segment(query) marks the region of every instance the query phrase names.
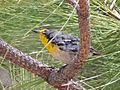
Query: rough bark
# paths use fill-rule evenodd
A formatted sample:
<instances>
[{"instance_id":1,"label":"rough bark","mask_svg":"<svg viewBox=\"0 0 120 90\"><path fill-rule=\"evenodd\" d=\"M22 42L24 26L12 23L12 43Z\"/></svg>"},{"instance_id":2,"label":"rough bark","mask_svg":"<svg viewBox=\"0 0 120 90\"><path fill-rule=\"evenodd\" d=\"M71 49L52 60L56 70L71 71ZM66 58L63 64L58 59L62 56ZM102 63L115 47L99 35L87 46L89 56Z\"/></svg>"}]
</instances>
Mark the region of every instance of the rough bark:
<instances>
[{"instance_id":1,"label":"rough bark","mask_svg":"<svg viewBox=\"0 0 120 90\"><path fill-rule=\"evenodd\" d=\"M78 58L75 58L74 62L69 64L70 65L64 66L58 70L55 67L54 69L47 66L47 65L40 62L27 55L23 53L17 49L14 48L5 42L1 39L0 40L0 55L4 57L5 59L9 60L13 63L20 66L21 67L25 68L26 70L30 71L35 74L41 77L51 85L60 90L84 90L84 88L82 87L76 82L75 81L71 81L75 75L78 73L85 63L86 60L89 54L90 43L90 39L89 22L89 0L80 0L77 4L77 1L75 0L68 0L69 3L74 7L75 7L78 15L78 21L80 29L80 35L81 43L80 41L81 49L79 52ZM70 83L69 83L70 81L72 82Z\"/></svg>"},{"instance_id":2,"label":"rough bark","mask_svg":"<svg viewBox=\"0 0 120 90\"><path fill-rule=\"evenodd\" d=\"M30 56L29 56L26 54L22 52L8 44L4 41L1 39L0 40L0 55L4 57L5 59L9 60L13 63L21 67L22 67L27 70L30 71L35 74L42 77L43 79L47 80L51 72L55 72L57 70L48 67L47 65L40 62L36 60Z\"/></svg>"}]
</instances>

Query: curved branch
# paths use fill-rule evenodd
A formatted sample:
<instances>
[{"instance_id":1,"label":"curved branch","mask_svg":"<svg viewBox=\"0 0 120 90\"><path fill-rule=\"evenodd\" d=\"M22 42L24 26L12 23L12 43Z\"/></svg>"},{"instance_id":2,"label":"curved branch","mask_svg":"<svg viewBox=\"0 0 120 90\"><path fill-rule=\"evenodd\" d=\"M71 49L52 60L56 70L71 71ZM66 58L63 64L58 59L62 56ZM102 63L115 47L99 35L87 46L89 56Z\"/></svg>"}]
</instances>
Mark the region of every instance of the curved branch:
<instances>
[{"instance_id":1,"label":"curved branch","mask_svg":"<svg viewBox=\"0 0 120 90\"><path fill-rule=\"evenodd\" d=\"M77 73L78 73L85 63L85 62L88 57L90 50L89 52L90 48L90 34L89 19L90 14L89 11L89 0L79 0L78 5L76 1L77 0L68 0L71 5L72 3L72 5L77 7L76 9L78 16L78 20L80 31L80 40L81 40L80 44L81 48L79 52L79 54L77 58L75 58L74 62L71 63L65 67L60 69L59 72L55 73L52 73L50 78L49 78L52 83L58 82L59 82L59 85L58 84L58 83L55 84L55 86L59 86L61 85L64 83L68 83L68 81L70 81L76 74ZM79 10L78 8L79 6Z\"/></svg>"},{"instance_id":2,"label":"curved branch","mask_svg":"<svg viewBox=\"0 0 120 90\"><path fill-rule=\"evenodd\" d=\"M50 67L47 66L47 65L40 62L31 57L24 53L23 53L17 49L8 44L4 41L1 39L0 40L0 56L4 57L5 59L9 60L13 63L33 73L39 76L45 80L47 82L53 86L61 90L63 90L65 89L66 90L65 88L63 89L64 85L63 87L59 87L55 86L55 83L50 83L52 82L48 79L51 77L51 73L57 73L58 71L58 69L54 68L54 69ZM77 83L73 81L73 85L72 83L69 87L71 88L69 89L76 90L83 90L83 87L82 87ZM58 83L59 86L59 82L55 82ZM55 75L54 79L56 77Z\"/></svg>"}]
</instances>

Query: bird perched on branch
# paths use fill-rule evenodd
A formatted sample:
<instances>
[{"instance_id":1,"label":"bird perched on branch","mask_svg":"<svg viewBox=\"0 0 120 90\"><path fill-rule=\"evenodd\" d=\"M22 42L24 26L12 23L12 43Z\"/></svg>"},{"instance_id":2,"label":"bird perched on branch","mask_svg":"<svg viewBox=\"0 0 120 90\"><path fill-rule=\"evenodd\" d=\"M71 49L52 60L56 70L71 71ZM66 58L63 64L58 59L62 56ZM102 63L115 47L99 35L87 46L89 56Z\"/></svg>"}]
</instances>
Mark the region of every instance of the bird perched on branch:
<instances>
[{"instance_id":1,"label":"bird perched on branch","mask_svg":"<svg viewBox=\"0 0 120 90\"><path fill-rule=\"evenodd\" d=\"M79 51L80 47L79 43L80 41L81 40L77 37L73 36L69 34L65 34L65 33L54 30L46 29L39 30L41 29L35 29L37 30L32 30L33 32L38 33L39 38L42 43L52 56L59 60L61 60L65 63L68 64L74 60L74 59L77 55ZM99 51L98 53L91 45L90 50L90 54L93 55L100 55Z\"/></svg>"}]
</instances>

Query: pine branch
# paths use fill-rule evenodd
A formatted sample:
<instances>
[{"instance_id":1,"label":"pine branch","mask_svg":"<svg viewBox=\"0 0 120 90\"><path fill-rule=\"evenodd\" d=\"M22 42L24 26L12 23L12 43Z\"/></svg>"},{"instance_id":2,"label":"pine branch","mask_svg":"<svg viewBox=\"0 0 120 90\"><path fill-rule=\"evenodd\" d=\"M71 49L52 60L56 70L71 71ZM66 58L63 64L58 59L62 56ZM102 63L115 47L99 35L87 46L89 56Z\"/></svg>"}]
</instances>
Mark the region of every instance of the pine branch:
<instances>
[{"instance_id":1,"label":"pine branch","mask_svg":"<svg viewBox=\"0 0 120 90\"><path fill-rule=\"evenodd\" d=\"M19 49L14 48L5 42L6 41L0 40L0 55L4 57L5 59L9 60L13 63L21 67L22 67L27 70L30 71L35 74L41 77L51 85L60 90L86 90L82 87L76 82L72 80L74 76L78 73L85 63L87 58L89 54L90 42L90 36L89 19L89 0L81 0L78 2L75 1L77 0L68 0L71 5L76 9L78 16L78 21L80 29L80 35L81 43L80 41L81 47L79 54L77 58L75 58L74 62L71 63L66 66L64 66L58 70L55 67L54 69L47 66L47 65L40 62L39 62L31 57L25 54L18 50Z\"/></svg>"}]
</instances>

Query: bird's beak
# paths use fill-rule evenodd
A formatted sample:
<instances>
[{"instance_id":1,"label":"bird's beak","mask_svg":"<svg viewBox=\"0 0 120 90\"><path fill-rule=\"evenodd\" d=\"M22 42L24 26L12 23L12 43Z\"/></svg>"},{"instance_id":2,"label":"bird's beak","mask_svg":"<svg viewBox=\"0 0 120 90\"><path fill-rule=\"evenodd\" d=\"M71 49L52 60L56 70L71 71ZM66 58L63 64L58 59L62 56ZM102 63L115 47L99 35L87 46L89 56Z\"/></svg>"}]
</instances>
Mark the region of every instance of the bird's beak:
<instances>
[{"instance_id":1,"label":"bird's beak","mask_svg":"<svg viewBox=\"0 0 120 90\"><path fill-rule=\"evenodd\" d=\"M31 30L36 33L40 33L39 30Z\"/></svg>"}]
</instances>

